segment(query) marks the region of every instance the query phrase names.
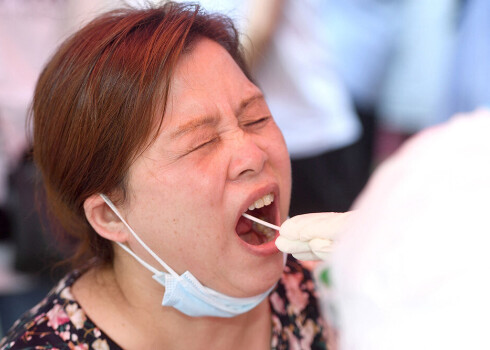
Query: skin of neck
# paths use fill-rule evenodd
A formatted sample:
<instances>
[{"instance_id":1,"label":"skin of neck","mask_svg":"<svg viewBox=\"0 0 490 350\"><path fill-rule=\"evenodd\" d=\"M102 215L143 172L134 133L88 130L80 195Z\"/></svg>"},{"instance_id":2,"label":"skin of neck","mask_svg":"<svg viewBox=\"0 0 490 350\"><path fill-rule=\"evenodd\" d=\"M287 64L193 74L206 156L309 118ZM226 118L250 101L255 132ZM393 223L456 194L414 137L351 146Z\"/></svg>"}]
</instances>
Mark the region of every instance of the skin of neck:
<instances>
[{"instance_id":1,"label":"skin of neck","mask_svg":"<svg viewBox=\"0 0 490 350\"><path fill-rule=\"evenodd\" d=\"M244 314L230 318L208 317L190 317L171 307L165 307L161 305L164 293L164 287L152 279L152 273L119 247L115 247L115 256L113 265L102 268L94 268L81 277L81 288L74 288L80 303L92 320L112 339L121 346L128 349L159 348L163 346L174 349L202 348L212 345L212 349L269 349L272 323L268 297L255 308Z\"/></svg>"}]
</instances>

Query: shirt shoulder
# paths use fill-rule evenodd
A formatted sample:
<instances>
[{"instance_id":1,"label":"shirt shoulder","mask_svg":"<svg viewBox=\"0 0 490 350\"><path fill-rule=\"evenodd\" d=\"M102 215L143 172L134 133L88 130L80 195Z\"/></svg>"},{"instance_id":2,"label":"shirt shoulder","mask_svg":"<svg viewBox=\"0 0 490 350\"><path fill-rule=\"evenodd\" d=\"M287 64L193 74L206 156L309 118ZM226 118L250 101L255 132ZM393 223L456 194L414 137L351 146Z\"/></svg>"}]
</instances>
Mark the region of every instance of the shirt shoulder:
<instances>
[{"instance_id":1,"label":"shirt shoulder","mask_svg":"<svg viewBox=\"0 0 490 350\"><path fill-rule=\"evenodd\" d=\"M41 302L22 316L12 327L0 342L0 350L31 349L68 349L98 349L111 350L120 348L97 327L86 315L80 304L76 301L71 292L71 286L82 273L74 271L61 280Z\"/></svg>"}]
</instances>

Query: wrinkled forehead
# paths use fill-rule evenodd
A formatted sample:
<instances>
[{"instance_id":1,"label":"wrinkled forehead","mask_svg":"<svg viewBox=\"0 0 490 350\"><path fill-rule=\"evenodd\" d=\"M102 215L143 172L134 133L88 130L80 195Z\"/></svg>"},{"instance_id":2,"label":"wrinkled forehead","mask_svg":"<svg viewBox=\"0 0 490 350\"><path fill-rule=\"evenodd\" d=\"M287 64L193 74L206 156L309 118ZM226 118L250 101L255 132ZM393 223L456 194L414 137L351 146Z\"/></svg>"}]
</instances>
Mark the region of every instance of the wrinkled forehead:
<instances>
[{"instance_id":1,"label":"wrinkled forehead","mask_svg":"<svg viewBox=\"0 0 490 350\"><path fill-rule=\"evenodd\" d=\"M162 127L167 127L177 122L182 122L186 119L204 115L213 116L223 113L231 112L238 109L243 101L255 95L261 95L260 89L249 80L247 76L229 53L219 44L207 38L202 38L195 42L180 58L173 72L170 85Z\"/></svg>"}]
</instances>

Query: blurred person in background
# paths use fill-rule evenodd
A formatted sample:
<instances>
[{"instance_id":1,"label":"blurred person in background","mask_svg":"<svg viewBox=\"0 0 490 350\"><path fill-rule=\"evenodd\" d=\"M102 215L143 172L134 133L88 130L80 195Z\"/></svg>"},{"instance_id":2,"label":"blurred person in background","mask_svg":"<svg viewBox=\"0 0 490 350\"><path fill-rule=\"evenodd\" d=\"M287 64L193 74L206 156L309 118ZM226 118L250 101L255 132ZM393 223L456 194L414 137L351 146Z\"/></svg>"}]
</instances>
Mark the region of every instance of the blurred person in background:
<instances>
[{"instance_id":1,"label":"blurred person in background","mask_svg":"<svg viewBox=\"0 0 490 350\"><path fill-rule=\"evenodd\" d=\"M344 83L351 98L363 127L363 133L360 142L363 162L371 171L375 166L375 152L377 139L378 119L378 105L384 82L396 45L396 39L401 27L400 18L402 6L411 1L346 0L342 1L326 0L324 6L325 18L321 29L329 43L330 51L340 77Z\"/></svg>"},{"instance_id":2,"label":"blurred person in background","mask_svg":"<svg viewBox=\"0 0 490 350\"><path fill-rule=\"evenodd\" d=\"M89 23L67 40L46 65L37 83L33 105L33 154L42 174L50 208L66 230L79 243L72 260L75 268L36 306L24 315L10 330L0 344L2 350L32 347L113 349L169 348L260 349L327 349L326 327L320 315L310 273L293 258L288 259L273 245L277 234L255 226L241 215L246 211L280 226L288 214L291 185L290 161L285 142L258 87L251 82L240 49L237 32L227 17L209 15L194 5L166 3L161 6L144 9L124 9L106 14Z\"/></svg>"},{"instance_id":3,"label":"blurred person in background","mask_svg":"<svg viewBox=\"0 0 490 350\"><path fill-rule=\"evenodd\" d=\"M394 39L394 48L388 64L380 93L377 109L379 124L377 135L376 157L378 162L385 158L399 147L407 138L421 130L445 121L453 114L447 114L447 107L453 103L446 97L450 84L451 64L454 58L455 47L461 14L462 0L445 0L432 3L422 0L411 0L405 2L400 6L398 31ZM476 105L466 111L474 110Z\"/></svg>"},{"instance_id":4,"label":"blurred person in background","mask_svg":"<svg viewBox=\"0 0 490 350\"><path fill-rule=\"evenodd\" d=\"M462 113L470 111L479 106L490 106L490 91L489 87L490 75L490 35L490 2L485 0L467 0L458 2L460 3L458 19L459 24L454 47L455 52L450 65L449 81L446 98L447 103L444 106L442 113L442 118L458 113Z\"/></svg>"},{"instance_id":5,"label":"blurred person in background","mask_svg":"<svg viewBox=\"0 0 490 350\"><path fill-rule=\"evenodd\" d=\"M471 111L478 107L489 103L488 88L490 44L488 39L489 3L484 0L444 0L433 3L422 0L396 1L358 0L326 1L326 18L324 26L339 73L353 99L364 128L363 140L366 144L366 156L370 157L373 168L393 152L409 137L420 130L445 121L452 115Z\"/></svg>"}]
</instances>

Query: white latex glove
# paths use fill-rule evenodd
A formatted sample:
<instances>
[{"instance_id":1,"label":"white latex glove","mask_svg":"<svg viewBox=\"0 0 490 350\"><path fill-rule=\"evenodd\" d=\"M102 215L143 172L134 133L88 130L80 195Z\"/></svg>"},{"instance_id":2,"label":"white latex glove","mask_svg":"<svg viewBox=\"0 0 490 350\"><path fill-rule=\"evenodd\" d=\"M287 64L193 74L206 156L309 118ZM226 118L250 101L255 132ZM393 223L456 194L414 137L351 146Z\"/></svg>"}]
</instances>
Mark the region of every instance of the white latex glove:
<instances>
[{"instance_id":1,"label":"white latex glove","mask_svg":"<svg viewBox=\"0 0 490 350\"><path fill-rule=\"evenodd\" d=\"M300 260L327 260L332 250L333 242L337 236L343 229L351 216L351 212L343 213L336 213L331 212L327 213L311 213L296 216L287 220L283 223L279 232L280 234L275 243L278 249L283 252L291 254L296 258Z\"/></svg>"}]
</instances>

